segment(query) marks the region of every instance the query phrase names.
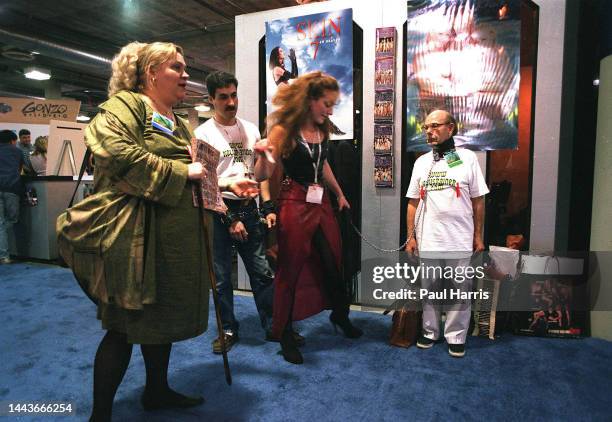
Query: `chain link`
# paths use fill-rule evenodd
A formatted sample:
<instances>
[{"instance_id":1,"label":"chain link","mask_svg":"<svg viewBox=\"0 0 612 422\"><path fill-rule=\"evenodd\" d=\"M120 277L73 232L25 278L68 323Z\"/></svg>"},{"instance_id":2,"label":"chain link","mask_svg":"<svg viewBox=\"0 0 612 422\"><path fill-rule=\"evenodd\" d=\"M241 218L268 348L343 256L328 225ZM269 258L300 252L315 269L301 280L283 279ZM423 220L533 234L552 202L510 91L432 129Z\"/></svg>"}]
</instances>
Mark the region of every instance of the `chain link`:
<instances>
[{"instance_id":1,"label":"chain link","mask_svg":"<svg viewBox=\"0 0 612 422\"><path fill-rule=\"evenodd\" d=\"M415 217L415 226L412 233L404 243L403 245L398 248L394 249L385 249L378 246L374 244L365 237L354 224L351 218L349 218L349 222L356 233L364 242L374 249L381 252L387 253L391 253L398 252L405 249L405 248L411 239L416 236L416 230L417 224L423 214L425 206L424 202L422 206L418 211L417 215ZM432 159L432 162L428 172L427 181L430 177L435 163ZM421 235L422 237L422 230Z\"/></svg>"},{"instance_id":2,"label":"chain link","mask_svg":"<svg viewBox=\"0 0 612 422\"><path fill-rule=\"evenodd\" d=\"M408 243L412 236L408 238L408 240L400 247L396 249L386 249L379 247L371 242L366 238L363 235L350 219L349 220L351 225L354 230L361 239L370 246L374 249L380 251L380 252L389 253L398 252L404 249Z\"/></svg>"}]
</instances>

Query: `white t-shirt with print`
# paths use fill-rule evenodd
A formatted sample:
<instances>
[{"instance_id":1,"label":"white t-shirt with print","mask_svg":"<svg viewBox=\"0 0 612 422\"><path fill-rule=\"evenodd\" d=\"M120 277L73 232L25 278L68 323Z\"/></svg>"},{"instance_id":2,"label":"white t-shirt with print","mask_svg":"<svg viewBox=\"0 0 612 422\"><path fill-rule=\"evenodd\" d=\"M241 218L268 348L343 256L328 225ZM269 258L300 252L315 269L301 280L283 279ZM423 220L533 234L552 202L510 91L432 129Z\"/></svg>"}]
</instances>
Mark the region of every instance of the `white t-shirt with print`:
<instances>
[{"instance_id":1,"label":"white t-shirt with print","mask_svg":"<svg viewBox=\"0 0 612 422\"><path fill-rule=\"evenodd\" d=\"M471 252L473 248L473 236L474 232L473 213L471 199L477 197L485 195L489 192L475 153L467 149L457 148L456 151L462 163L450 168L445 158L434 163L433 158L433 152L426 153L418 158L415 163L406 197L411 198L420 198L421 190L425 190L425 200L421 200L417 209L415 220L417 244L419 251L452 251Z\"/></svg>"},{"instance_id":2,"label":"white t-shirt with print","mask_svg":"<svg viewBox=\"0 0 612 422\"><path fill-rule=\"evenodd\" d=\"M206 142L220 152L220 160L217 169L217 174L218 178L239 178L252 176L254 169L254 153L253 148L255 143L261 139L258 128L253 124L240 118L236 118L236 124L231 126L225 126L220 124L212 118L207 121L198 127L195 131L196 138ZM227 199L242 199L230 192L222 192L223 197Z\"/></svg>"}]
</instances>

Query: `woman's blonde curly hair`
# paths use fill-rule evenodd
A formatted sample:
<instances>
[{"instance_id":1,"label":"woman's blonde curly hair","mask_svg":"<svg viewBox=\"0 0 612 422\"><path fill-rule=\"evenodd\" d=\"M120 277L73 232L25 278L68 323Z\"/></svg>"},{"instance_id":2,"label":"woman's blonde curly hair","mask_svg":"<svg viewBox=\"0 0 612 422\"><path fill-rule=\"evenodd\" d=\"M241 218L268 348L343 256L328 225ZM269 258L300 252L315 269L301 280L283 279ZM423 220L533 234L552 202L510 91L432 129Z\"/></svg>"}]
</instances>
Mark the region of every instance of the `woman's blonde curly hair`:
<instances>
[{"instance_id":1,"label":"woman's blonde curly hair","mask_svg":"<svg viewBox=\"0 0 612 422\"><path fill-rule=\"evenodd\" d=\"M291 84L279 87L276 94L272 100L272 104L278 107L275 111L268 116L266 120L268 133L272 127L278 124L286 130L288 136L282 142L280 146L280 156L287 157L295 146L294 138L298 135L301 127L306 120L310 111L310 100L317 100L325 95L326 91L339 92L339 84L335 78L322 72L318 71L305 74L293 80ZM329 120L326 119L318 128L324 133L324 139L329 137L331 126Z\"/></svg>"},{"instance_id":2,"label":"woman's blonde curly hair","mask_svg":"<svg viewBox=\"0 0 612 422\"><path fill-rule=\"evenodd\" d=\"M47 151L48 145L48 136L39 136L35 139L34 146L34 151L32 154L33 156L40 155L41 155L46 158Z\"/></svg>"},{"instance_id":3,"label":"woman's blonde curly hair","mask_svg":"<svg viewBox=\"0 0 612 422\"><path fill-rule=\"evenodd\" d=\"M120 52L112 59L112 74L109 81L108 92L109 98L118 92L124 90L139 92L143 91L147 82L146 78L147 74L150 69L155 69L164 62L175 57L177 53L184 54L181 47L172 43L159 42L149 43L132 42L122 48Z\"/></svg>"}]
</instances>

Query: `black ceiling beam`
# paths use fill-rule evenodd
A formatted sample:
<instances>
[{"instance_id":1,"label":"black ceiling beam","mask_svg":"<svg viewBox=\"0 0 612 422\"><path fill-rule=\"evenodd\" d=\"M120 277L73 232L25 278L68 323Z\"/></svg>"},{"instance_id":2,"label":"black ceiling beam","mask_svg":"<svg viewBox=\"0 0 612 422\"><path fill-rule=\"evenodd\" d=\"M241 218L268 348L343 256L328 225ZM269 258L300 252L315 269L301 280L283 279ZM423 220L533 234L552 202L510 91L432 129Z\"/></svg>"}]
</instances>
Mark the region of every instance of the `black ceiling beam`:
<instances>
[{"instance_id":1,"label":"black ceiling beam","mask_svg":"<svg viewBox=\"0 0 612 422\"><path fill-rule=\"evenodd\" d=\"M65 43L76 47L89 49L93 45L98 52L110 55L116 54L121 46L110 42L106 39L101 39L85 33L75 31L70 28L38 18L34 17L19 10L9 9L5 9L0 16L0 28L9 29L22 33L26 28L29 33L37 34L41 37L58 42Z\"/></svg>"},{"instance_id":2,"label":"black ceiling beam","mask_svg":"<svg viewBox=\"0 0 612 422\"><path fill-rule=\"evenodd\" d=\"M230 22L234 22L234 19L235 15L231 16L225 14L224 12L217 8L209 4L204 0L191 0L193 1L200 5L225 19L226 21Z\"/></svg>"}]
</instances>

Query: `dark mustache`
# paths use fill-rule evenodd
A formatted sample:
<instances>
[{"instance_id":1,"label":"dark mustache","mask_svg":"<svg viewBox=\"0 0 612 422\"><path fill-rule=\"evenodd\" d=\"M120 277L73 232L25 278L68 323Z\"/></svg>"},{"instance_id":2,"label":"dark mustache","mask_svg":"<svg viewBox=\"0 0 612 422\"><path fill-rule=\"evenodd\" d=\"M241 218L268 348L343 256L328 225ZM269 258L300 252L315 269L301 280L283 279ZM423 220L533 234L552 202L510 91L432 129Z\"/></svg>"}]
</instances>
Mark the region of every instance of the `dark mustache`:
<instances>
[{"instance_id":1,"label":"dark mustache","mask_svg":"<svg viewBox=\"0 0 612 422\"><path fill-rule=\"evenodd\" d=\"M226 111L235 111L236 109L236 107L234 106L228 106L230 107L226 107Z\"/></svg>"}]
</instances>

